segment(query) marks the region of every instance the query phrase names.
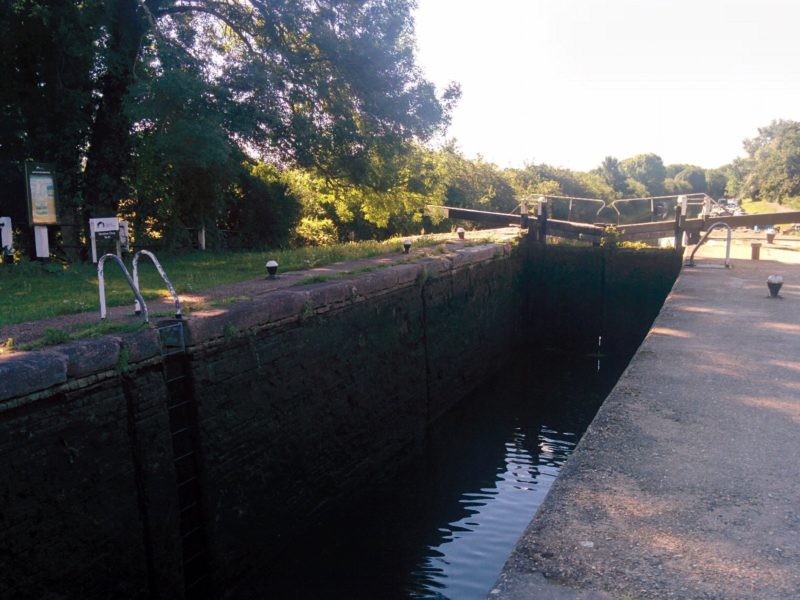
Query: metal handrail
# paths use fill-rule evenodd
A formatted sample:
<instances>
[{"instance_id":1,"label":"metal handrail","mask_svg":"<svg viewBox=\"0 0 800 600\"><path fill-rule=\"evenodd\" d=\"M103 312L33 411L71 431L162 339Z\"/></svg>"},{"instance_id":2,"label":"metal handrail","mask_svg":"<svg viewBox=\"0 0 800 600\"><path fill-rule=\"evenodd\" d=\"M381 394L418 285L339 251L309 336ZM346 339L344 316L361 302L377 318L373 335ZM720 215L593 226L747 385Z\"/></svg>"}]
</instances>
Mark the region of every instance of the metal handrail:
<instances>
[{"instance_id":1,"label":"metal handrail","mask_svg":"<svg viewBox=\"0 0 800 600\"><path fill-rule=\"evenodd\" d=\"M168 290L173 297L176 311L175 315L178 319L182 318L181 306L179 298L168 278L160 263L152 252L143 249L136 252L133 258L133 282L137 291L139 290L138 269L138 261L141 255L145 255L151 259ZM135 304L135 314L140 314L140 307L138 298Z\"/></svg>"},{"instance_id":2,"label":"metal handrail","mask_svg":"<svg viewBox=\"0 0 800 600\"><path fill-rule=\"evenodd\" d=\"M606 206L605 200L593 198L587 198L572 196L563 196L551 195L547 195L541 195L535 198L531 197L527 197L521 202L529 206L543 199L548 200L556 200L567 201L569 202L567 210L567 220L572 222L573 214L573 207L575 200L582 203L599 204L599 207L595 213L595 218Z\"/></svg>"},{"instance_id":3,"label":"metal handrail","mask_svg":"<svg viewBox=\"0 0 800 600\"><path fill-rule=\"evenodd\" d=\"M715 228L722 227L727 228L726 252L726 256L724 264L725 268L730 268L730 250L733 230L727 223L719 222L710 226L702 238L695 247L691 254L689 259L686 264L686 266L693 267L695 266L694 259L694 255L702 244L706 242L710 234Z\"/></svg>"},{"instance_id":4,"label":"metal handrail","mask_svg":"<svg viewBox=\"0 0 800 600\"><path fill-rule=\"evenodd\" d=\"M102 256L98 262L98 279L100 307L100 316L101 320L105 319L107 314L104 284L104 264L106 259L110 258L114 259L122 271L127 282L133 291L137 304L141 304L145 324L149 321L147 306L138 288L135 284L123 262L117 255L108 253Z\"/></svg>"}]
</instances>

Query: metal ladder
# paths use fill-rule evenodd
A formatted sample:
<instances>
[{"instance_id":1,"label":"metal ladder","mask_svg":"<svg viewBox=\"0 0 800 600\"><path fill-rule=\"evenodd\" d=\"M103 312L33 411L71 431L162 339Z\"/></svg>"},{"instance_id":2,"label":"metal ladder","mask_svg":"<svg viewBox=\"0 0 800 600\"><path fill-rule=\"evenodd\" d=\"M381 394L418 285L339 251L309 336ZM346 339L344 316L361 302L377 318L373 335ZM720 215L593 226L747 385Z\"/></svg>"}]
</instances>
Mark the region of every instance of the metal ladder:
<instances>
[{"instance_id":1,"label":"metal ladder","mask_svg":"<svg viewBox=\"0 0 800 600\"><path fill-rule=\"evenodd\" d=\"M199 479L200 471L198 450L196 406L185 360L185 344L183 324L180 320L165 320L157 325L161 342L162 368L168 396L167 403L178 499L180 533L182 544L182 560L186 598L210 598L208 547L201 488Z\"/></svg>"}]
</instances>

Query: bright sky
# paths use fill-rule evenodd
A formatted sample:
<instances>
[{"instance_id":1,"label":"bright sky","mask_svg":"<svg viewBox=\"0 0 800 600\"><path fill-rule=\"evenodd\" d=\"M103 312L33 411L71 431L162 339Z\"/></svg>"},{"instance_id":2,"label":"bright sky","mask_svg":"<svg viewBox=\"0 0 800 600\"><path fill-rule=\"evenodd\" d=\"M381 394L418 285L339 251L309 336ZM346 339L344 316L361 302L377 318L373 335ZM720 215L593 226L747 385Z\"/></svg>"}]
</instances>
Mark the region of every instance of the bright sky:
<instances>
[{"instance_id":1,"label":"bright sky","mask_svg":"<svg viewBox=\"0 0 800 600\"><path fill-rule=\"evenodd\" d=\"M666 163L691 163L707 168L719 167L743 153L741 142L775 119L800 119L800 2L793 0L420 0L416 18L418 60L430 79L440 86L454 80L462 85L462 95L449 132L467 157L481 156L503 168L541 162L585 171L597 167L608 154L620 159L647 152L659 154Z\"/></svg>"}]
</instances>

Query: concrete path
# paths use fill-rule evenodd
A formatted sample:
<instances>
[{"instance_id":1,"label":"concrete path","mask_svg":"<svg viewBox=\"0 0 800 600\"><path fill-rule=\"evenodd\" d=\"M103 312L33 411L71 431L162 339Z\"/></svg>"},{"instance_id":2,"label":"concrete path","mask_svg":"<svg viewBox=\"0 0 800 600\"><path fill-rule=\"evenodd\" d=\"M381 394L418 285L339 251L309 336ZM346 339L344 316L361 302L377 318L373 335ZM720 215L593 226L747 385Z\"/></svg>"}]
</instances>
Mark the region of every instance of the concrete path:
<instances>
[{"instance_id":1,"label":"concrete path","mask_svg":"<svg viewBox=\"0 0 800 600\"><path fill-rule=\"evenodd\" d=\"M684 269L654 326L570 459L508 561L489 598L578 599L800 599L800 263L800 252L789 242L761 249L761 261L751 261L749 241L736 245L732 270L707 268L721 263L722 243L699 251L696 269ZM773 273L782 274L786 282L778 299L767 298L766 278Z\"/></svg>"}]
</instances>

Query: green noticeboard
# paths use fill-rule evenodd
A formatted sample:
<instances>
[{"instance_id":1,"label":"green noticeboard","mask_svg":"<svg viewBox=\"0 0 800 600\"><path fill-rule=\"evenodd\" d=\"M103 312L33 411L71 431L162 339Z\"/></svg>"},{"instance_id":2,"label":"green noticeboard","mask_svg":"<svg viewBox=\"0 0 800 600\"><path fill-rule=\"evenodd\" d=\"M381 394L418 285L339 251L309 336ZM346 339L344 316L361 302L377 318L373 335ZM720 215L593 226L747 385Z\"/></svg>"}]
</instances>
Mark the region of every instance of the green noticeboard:
<instances>
[{"instance_id":1,"label":"green noticeboard","mask_svg":"<svg viewBox=\"0 0 800 600\"><path fill-rule=\"evenodd\" d=\"M52 165L43 163L25 162L25 168L29 223L31 225L54 225L58 224L57 211L57 193L55 179L55 171Z\"/></svg>"}]
</instances>

